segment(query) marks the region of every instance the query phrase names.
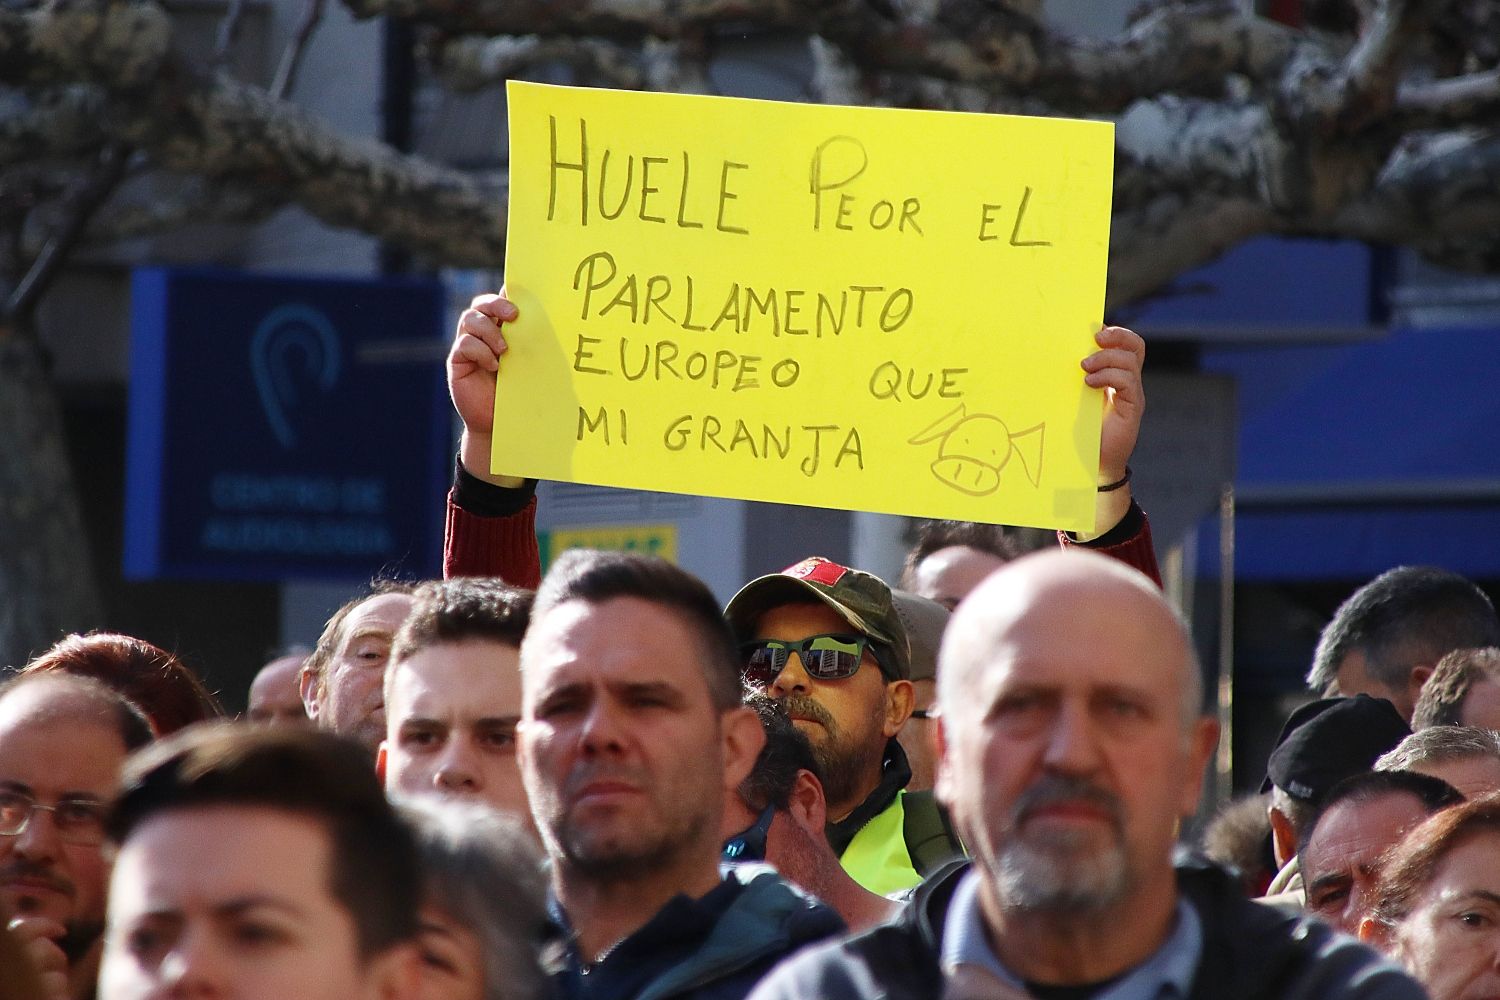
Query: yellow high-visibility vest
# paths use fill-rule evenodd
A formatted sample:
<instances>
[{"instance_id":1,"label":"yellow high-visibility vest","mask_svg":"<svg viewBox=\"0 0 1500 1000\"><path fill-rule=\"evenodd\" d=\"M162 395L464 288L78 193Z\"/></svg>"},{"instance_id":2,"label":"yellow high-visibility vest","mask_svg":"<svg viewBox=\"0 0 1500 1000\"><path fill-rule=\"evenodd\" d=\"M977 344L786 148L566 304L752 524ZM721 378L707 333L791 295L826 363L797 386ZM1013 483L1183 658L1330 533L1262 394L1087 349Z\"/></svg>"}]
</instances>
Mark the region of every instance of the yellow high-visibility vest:
<instances>
[{"instance_id":1,"label":"yellow high-visibility vest","mask_svg":"<svg viewBox=\"0 0 1500 1000\"><path fill-rule=\"evenodd\" d=\"M885 896L913 888L921 882L922 877L917 871L909 854L905 840L904 789L886 809L875 816L858 831L841 856L842 867L857 882L869 891Z\"/></svg>"}]
</instances>

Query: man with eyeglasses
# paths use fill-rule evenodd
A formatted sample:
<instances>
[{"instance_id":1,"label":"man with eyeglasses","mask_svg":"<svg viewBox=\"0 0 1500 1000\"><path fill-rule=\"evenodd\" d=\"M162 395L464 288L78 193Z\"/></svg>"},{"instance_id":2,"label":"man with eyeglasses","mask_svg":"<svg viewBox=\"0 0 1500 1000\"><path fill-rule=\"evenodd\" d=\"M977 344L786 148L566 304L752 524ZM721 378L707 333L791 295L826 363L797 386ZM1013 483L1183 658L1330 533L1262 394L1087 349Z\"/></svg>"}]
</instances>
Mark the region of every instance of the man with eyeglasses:
<instances>
[{"instance_id":1,"label":"man with eyeglasses","mask_svg":"<svg viewBox=\"0 0 1500 1000\"><path fill-rule=\"evenodd\" d=\"M102 850L104 812L128 752L152 740L152 731L140 711L97 681L65 674L22 674L0 688L0 902L39 970L67 976L69 996L88 995L98 957L96 946L104 921L108 865Z\"/></svg>"},{"instance_id":2,"label":"man with eyeglasses","mask_svg":"<svg viewBox=\"0 0 1500 1000\"><path fill-rule=\"evenodd\" d=\"M885 896L915 887L923 875L908 845L904 791L912 769L896 737L914 709L908 634L889 587L877 577L817 556L750 582L731 599L724 612L740 641L742 670L747 686L780 701L797 727L812 743L827 797L827 836L849 874L868 890ZM944 858L961 854L960 845L950 841Z\"/></svg>"}]
</instances>

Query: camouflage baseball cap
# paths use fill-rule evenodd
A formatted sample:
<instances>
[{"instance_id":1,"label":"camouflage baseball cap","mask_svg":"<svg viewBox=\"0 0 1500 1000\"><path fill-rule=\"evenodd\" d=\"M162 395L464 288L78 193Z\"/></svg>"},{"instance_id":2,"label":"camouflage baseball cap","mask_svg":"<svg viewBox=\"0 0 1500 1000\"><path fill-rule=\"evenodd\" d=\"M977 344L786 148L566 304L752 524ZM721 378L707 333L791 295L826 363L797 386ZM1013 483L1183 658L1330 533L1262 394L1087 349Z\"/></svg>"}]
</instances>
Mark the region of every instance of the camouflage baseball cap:
<instances>
[{"instance_id":1,"label":"camouflage baseball cap","mask_svg":"<svg viewBox=\"0 0 1500 1000\"><path fill-rule=\"evenodd\" d=\"M822 557L810 557L777 573L754 579L741 588L728 603L725 614L738 637L744 639L751 637L757 622L767 611L786 604L807 602L809 597L828 606L858 632L882 644L890 654L880 658L881 669L889 679L909 679L911 672L910 648L907 631L893 601L891 588L874 575L846 567Z\"/></svg>"}]
</instances>

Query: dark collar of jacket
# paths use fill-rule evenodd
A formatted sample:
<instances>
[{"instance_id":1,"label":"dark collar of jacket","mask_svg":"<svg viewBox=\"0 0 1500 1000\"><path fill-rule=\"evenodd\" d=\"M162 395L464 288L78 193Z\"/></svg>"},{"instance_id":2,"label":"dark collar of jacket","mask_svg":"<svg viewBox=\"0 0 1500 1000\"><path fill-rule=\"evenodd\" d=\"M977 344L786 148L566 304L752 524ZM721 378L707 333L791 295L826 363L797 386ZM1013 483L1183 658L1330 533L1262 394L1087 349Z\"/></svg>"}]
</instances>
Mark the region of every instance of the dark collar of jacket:
<instances>
[{"instance_id":1,"label":"dark collar of jacket","mask_svg":"<svg viewBox=\"0 0 1500 1000\"><path fill-rule=\"evenodd\" d=\"M1362 978L1371 996L1422 996L1421 988L1369 949L1306 913L1289 912L1246 898L1238 881L1214 863L1185 851L1179 854L1176 868L1179 891L1198 909L1203 925L1203 948L1190 1000L1260 1000L1312 1000L1349 995L1351 978ZM1380 978L1392 980L1384 994L1372 985Z\"/></svg>"},{"instance_id":2,"label":"dark collar of jacket","mask_svg":"<svg viewBox=\"0 0 1500 1000\"><path fill-rule=\"evenodd\" d=\"M840 821L827 823L825 828L827 837L836 854L842 856L851 841L868 822L888 808L911 780L912 771L904 751L896 738L892 737L887 742L883 759L881 779L873 791L846 817Z\"/></svg>"},{"instance_id":3,"label":"dark collar of jacket","mask_svg":"<svg viewBox=\"0 0 1500 1000\"><path fill-rule=\"evenodd\" d=\"M556 909L554 930L560 935L543 951L559 996L612 997L602 978L588 981L614 958L633 965L640 961L639 943L662 939L676 954L663 956L656 972L645 978L627 975L621 982L634 984L626 994L633 1000L664 1000L672 997L741 998L771 965L806 944L837 935L846 929L837 912L785 882L771 867L744 863L723 867L723 882L700 901L675 896L648 922L613 948L584 976L567 936L566 916Z\"/></svg>"},{"instance_id":4,"label":"dark collar of jacket","mask_svg":"<svg viewBox=\"0 0 1500 1000\"><path fill-rule=\"evenodd\" d=\"M1179 892L1196 908L1203 926L1202 953L1191 991L1191 1000L1313 1000L1350 995L1350 980L1362 977L1367 984L1377 977L1389 980L1389 992L1373 992L1368 995L1422 997L1420 988L1392 965L1376 971L1382 959L1352 939L1339 935L1312 916L1286 913L1245 898L1238 882L1224 870L1200 857L1182 851L1175 862ZM886 968L875 975L941 982L940 955L944 924L953 893L973 862L960 860L943 867L918 887L894 926L911 947L904 949L890 937L881 942L879 957L867 955ZM894 989L891 996L906 995Z\"/></svg>"}]
</instances>

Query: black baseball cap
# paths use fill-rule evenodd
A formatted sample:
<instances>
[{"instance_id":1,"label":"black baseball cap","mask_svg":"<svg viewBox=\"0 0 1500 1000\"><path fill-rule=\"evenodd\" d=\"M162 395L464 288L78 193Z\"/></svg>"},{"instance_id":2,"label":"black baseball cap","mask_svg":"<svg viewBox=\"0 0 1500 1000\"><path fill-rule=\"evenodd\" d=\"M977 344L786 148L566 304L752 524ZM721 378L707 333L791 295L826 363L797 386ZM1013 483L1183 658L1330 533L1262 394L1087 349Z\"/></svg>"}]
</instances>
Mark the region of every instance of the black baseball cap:
<instances>
[{"instance_id":1,"label":"black baseball cap","mask_svg":"<svg viewBox=\"0 0 1500 1000\"><path fill-rule=\"evenodd\" d=\"M1269 759L1262 793L1275 786L1297 799L1315 803L1339 781L1371 769L1377 759L1410 735L1411 729L1390 701L1362 694L1351 697L1321 699L1299 707L1288 717Z\"/></svg>"}]
</instances>

